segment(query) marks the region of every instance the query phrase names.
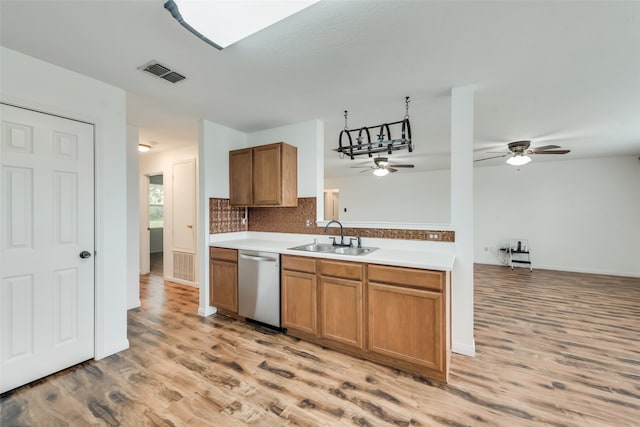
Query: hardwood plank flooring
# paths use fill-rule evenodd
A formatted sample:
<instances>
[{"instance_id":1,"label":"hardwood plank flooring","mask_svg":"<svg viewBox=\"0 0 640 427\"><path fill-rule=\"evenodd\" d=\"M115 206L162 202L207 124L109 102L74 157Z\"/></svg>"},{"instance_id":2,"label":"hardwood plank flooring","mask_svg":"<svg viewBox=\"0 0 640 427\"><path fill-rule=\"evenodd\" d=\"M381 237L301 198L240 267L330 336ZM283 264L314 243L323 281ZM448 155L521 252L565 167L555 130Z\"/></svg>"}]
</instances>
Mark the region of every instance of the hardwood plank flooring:
<instances>
[{"instance_id":1,"label":"hardwood plank flooring","mask_svg":"<svg viewBox=\"0 0 640 427\"><path fill-rule=\"evenodd\" d=\"M0 396L0 426L175 426L298 425L302 426L339 425L376 426L640 426L640 279L523 269L478 265L475 274L475 327L477 358L453 355L450 383L446 385L351 357L254 325L215 315L203 319L196 314L198 290L167 282L156 276L142 276L141 291L142 308L129 311L129 349L99 361L89 361Z\"/></svg>"}]
</instances>

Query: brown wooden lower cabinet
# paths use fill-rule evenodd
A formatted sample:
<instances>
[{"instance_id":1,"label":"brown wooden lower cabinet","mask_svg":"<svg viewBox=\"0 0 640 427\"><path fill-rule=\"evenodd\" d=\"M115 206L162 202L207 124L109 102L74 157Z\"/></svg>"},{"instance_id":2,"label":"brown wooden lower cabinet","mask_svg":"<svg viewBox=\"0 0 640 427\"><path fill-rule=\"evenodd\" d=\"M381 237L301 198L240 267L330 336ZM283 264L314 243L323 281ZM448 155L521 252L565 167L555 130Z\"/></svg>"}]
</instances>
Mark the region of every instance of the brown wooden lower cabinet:
<instances>
[{"instance_id":1,"label":"brown wooden lower cabinet","mask_svg":"<svg viewBox=\"0 0 640 427\"><path fill-rule=\"evenodd\" d=\"M213 247L210 247L210 305L237 314L238 310L237 259L237 250Z\"/></svg>"},{"instance_id":2,"label":"brown wooden lower cabinet","mask_svg":"<svg viewBox=\"0 0 640 427\"><path fill-rule=\"evenodd\" d=\"M448 272L351 262L282 255L282 308L283 324L291 335L367 359L446 382L448 377L450 354L450 313L449 304L450 282Z\"/></svg>"},{"instance_id":3,"label":"brown wooden lower cabinet","mask_svg":"<svg viewBox=\"0 0 640 427\"><path fill-rule=\"evenodd\" d=\"M363 322L362 303L363 299L362 292L363 285L361 281L349 280L321 276L320 283L320 337L358 348L363 348Z\"/></svg>"},{"instance_id":4,"label":"brown wooden lower cabinet","mask_svg":"<svg viewBox=\"0 0 640 427\"><path fill-rule=\"evenodd\" d=\"M300 331L314 336L318 334L317 321L317 288L316 265L316 259L282 255L281 260L281 325L288 329Z\"/></svg>"},{"instance_id":5,"label":"brown wooden lower cabinet","mask_svg":"<svg viewBox=\"0 0 640 427\"><path fill-rule=\"evenodd\" d=\"M400 359L436 370L441 370L443 356L442 352L441 325L443 319L442 306L442 295L438 292L406 288L398 286L368 283L368 350L386 356Z\"/></svg>"},{"instance_id":6,"label":"brown wooden lower cabinet","mask_svg":"<svg viewBox=\"0 0 640 427\"><path fill-rule=\"evenodd\" d=\"M281 306L282 326L310 334L317 335L317 279L315 274L302 272L284 270L281 275Z\"/></svg>"}]
</instances>

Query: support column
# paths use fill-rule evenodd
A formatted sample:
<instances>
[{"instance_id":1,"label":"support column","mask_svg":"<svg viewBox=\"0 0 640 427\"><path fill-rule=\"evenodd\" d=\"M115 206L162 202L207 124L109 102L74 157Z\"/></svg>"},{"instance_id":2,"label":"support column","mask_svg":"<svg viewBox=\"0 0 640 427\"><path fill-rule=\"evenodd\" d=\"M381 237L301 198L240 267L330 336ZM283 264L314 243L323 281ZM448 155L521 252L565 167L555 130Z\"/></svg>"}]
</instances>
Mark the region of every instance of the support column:
<instances>
[{"instance_id":1,"label":"support column","mask_svg":"<svg viewBox=\"0 0 640 427\"><path fill-rule=\"evenodd\" d=\"M473 244L474 224L473 201L473 150L474 128L474 99L475 85L453 88L451 94L451 224L455 234L455 260L452 276L452 351L466 355L475 356L474 326L474 314Z\"/></svg>"}]
</instances>

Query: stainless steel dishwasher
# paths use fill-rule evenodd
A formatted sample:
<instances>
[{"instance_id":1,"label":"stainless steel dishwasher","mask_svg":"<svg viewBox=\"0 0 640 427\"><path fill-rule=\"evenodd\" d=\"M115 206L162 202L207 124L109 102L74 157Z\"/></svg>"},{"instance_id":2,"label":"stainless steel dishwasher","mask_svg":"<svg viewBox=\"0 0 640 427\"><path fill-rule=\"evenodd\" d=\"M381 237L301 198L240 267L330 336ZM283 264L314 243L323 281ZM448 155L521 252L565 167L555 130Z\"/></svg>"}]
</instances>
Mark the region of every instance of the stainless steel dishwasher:
<instances>
[{"instance_id":1,"label":"stainless steel dishwasher","mask_svg":"<svg viewBox=\"0 0 640 427\"><path fill-rule=\"evenodd\" d=\"M238 260L238 315L279 328L280 328L280 255L275 253L240 250Z\"/></svg>"}]
</instances>

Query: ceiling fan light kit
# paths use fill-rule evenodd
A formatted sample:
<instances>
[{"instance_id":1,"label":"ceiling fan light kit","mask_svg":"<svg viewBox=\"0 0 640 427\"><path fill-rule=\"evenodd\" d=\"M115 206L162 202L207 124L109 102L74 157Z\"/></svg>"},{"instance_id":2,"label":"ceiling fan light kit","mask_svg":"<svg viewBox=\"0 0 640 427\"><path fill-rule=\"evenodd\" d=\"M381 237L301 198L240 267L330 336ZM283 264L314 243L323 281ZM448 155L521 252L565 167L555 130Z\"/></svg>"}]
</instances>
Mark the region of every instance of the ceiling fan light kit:
<instances>
[{"instance_id":1,"label":"ceiling fan light kit","mask_svg":"<svg viewBox=\"0 0 640 427\"><path fill-rule=\"evenodd\" d=\"M527 140L520 141L515 141L507 144L508 152L500 155L476 160L473 163L482 161L510 156L506 161L509 165L520 166L527 164L533 159L528 155L545 154L566 154L570 152L570 150L564 149L559 149L562 147L555 145L548 145L529 149L531 141Z\"/></svg>"},{"instance_id":2,"label":"ceiling fan light kit","mask_svg":"<svg viewBox=\"0 0 640 427\"><path fill-rule=\"evenodd\" d=\"M506 162L511 165L516 166L521 166L526 164L530 162L531 160L532 159L528 156L523 154L514 154L514 155L508 158Z\"/></svg>"},{"instance_id":3,"label":"ceiling fan light kit","mask_svg":"<svg viewBox=\"0 0 640 427\"><path fill-rule=\"evenodd\" d=\"M398 172L398 168L414 168L414 164L394 164L390 163L387 157L381 157L379 156L373 159L374 165L367 164L369 165L350 166L353 168L364 168L365 170L361 172L368 172L373 169L373 174L380 177L385 176L390 173Z\"/></svg>"},{"instance_id":4,"label":"ceiling fan light kit","mask_svg":"<svg viewBox=\"0 0 640 427\"><path fill-rule=\"evenodd\" d=\"M382 177L387 175L388 173L389 175L389 170L385 168L378 168L373 171L373 174L379 177Z\"/></svg>"}]
</instances>

